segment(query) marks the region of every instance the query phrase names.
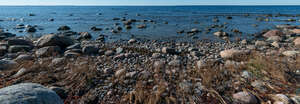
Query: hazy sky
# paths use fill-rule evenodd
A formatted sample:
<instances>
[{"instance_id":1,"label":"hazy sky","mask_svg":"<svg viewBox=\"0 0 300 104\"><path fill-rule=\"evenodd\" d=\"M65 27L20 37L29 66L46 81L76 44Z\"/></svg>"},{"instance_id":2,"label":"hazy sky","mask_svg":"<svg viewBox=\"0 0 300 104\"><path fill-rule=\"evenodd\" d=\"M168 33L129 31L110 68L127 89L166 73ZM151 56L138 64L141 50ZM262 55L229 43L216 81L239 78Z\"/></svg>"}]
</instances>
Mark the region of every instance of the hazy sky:
<instances>
[{"instance_id":1,"label":"hazy sky","mask_svg":"<svg viewBox=\"0 0 300 104\"><path fill-rule=\"evenodd\" d=\"M300 0L0 0L0 5L300 5Z\"/></svg>"}]
</instances>

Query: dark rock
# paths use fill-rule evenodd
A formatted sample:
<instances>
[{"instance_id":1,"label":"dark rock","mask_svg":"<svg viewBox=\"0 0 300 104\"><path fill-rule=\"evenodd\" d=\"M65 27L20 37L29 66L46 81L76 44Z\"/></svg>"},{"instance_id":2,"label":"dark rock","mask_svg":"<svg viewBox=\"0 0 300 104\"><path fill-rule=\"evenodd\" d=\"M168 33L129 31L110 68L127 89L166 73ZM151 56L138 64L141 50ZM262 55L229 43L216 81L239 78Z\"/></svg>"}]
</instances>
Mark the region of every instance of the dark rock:
<instances>
[{"instance_id":1,"label":"dark rock","mask_svg":"<svg viewBox=\"0 0 300 104\"><path fill-rule=\"evenodd\" d=\"M81 32L79 38L78 36L77 40L88 40L92 38L92 35L90 33L86 32Z\"/></svg>"},{"instance_id":2,"label":"dark rock","mask_svg":"<svg viewBox=\"0 0 300 104\"><path fill-rule=\"evenodd\" d=\"M145 24L141 24L137 26L138 29L142 29L146 28L146 25Z\"/></svg>"},{"instance_id":3,"label":"dark rock","mask_svg":"<svg viewBox=\"0 0 300 104\"><path fill-rule=\"evenodd\" d=\"M94 26L95 27L91 27L91 30L94 31L102 31L102 28L98 28Z\"/></svg>"},{"instance_id":4,"label":"dark rock","mask_svg":"<svg viewBox=\"0 0 300 104\"><path fill-rule=\"evenodd\" d=\"M61 52L61 48L57 46L46 46L48 47L44 47L37 50L36 51L35 53L37 57L47 57L59 55Z\"/></svg>"},{"instance_id":5,"label":"dark rock","mask_svg":"<svg viewBox=\"0 0 300 104\"><path fill-rule=\"evenodd\" d=\"M9 39L8 38L7 43L9 46L14 45L24 45L33 46L33 43L30 41L22 39L12 38L13 39Z\"/></svg>"},{"instance_id":6,"label":"dark rock","mask_svg":"<svg viewBox=\"0 0 300 104\"><path fill-rule=\"evenodd\" d=\"M68 26L62 26L57 29L59 31L64 31L72 29Z\"/></svg>"},{"instance_id":7,"label":"dark rock","mask_svg":"<svg viewBox=\"0 0 300 104\"><path fill-rule=\"evenodd\" d=\"M19 62L31 60L35 59L30 55L25 54L21 54L23 55L19 55L16 59L15 57L14 61Z\"/></svg>"},{"instance_id":8,"label":"dark rock","mask_svg":"<svg viewBox=\"0 0 300 104\"><path fill-rule=\"evenodd\" d=\"M17 66L18 65L17 62L10 60L0 60L0 71L4 70L8 70L13 68ZM1 92L0 95L1 96ZM1 100L0 101L1 103ZM1 97L0 98L1 99Z\"/></svg>"},{"instance_id":9,"label":"dark rock","mask_svg":"<svg viewBox=\"0 0 300 104\"><path fill-rule=\"evenodd\" d=\"M175 54L176 52L177 51L173 48L165 47L162 48L162 53L169 54Z\"/></svg>"},{"instance_id":10,"label":"dark rock","mask_svg":"<svg viewBox=\"0 0 300 104\"><path fill-rule=\"evenodd\" d=\"M67 47L66 49L68 50L75 49L81 49L81 44L80 43L76 43L72 45Z\"/></svg>"},{"instance_id":11,"label":"dark rock","mask_svg":"<svg viewBox=\"0 0 300 104\"><path fill-rule=\"evenodd\" d=\"M33 33L31 32L36 32L37 31L34 27L30 27L26 29L26 32Z\"/></svg>"},{"instance_id":12,"label":"dark rock","mask_svg":"<svg viewBox=\"0 0 300 104\"><path fill-rule=\"evenodd\" d=\"M32 46L24 45L13 45L9 47L8 52L12 53L23 52L29 52L33 47Z\"/></svg>"},{"instance_id":13,"label":"dark rock","mask_svg":"<svg viewBox=\"0 0 300 104\"><path fill-rule=\"evenodd\" d=\"M82 49L82 53L90 55L93 54L97 54L99 49L100 48L96 48L98 47L91 45L87 45L89 46L84 46Z\"/></svg>"},{"instance_id":14,"label":"dark rock","mask_svg":"<svg viewBox=\"0 0 300 104\"><path fill-rule=\"evenodd\" d=\"M70 38L63 36L59 36L52 34L48 34L50 35L45 35L38 39L37 43L36 44L37 47L53 46L58 46L62 48L64 48L73 44L73 40L70 39Z\"/></svg>"}]
</instances>

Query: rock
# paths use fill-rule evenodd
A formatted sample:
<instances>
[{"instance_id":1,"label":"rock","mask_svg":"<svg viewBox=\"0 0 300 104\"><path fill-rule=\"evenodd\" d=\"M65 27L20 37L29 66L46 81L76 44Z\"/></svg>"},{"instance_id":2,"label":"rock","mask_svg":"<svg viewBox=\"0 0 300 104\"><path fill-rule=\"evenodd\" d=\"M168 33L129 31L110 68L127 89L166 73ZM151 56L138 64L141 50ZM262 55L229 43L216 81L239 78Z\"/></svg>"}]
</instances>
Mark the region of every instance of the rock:
<instances>
[{"instance_id":1,"label":"rock","mask_svg":"<svg viewBox=\"0 0 300 104\"><path fill-rule=\"evenodd\" d=\"M249 72L245 70L245 71L242 72L241 76L244 78L248 79L252 78L252 74Z\"/></svg>"},{"instance_id":2,"label":"rock","mask_svg":"<svg viewBox=\"0 0 300 104\"><path fill-rule=\"evenodd\" d=\"M88 40L92 38L92 35L90 33L86 32L80 32L79 34L81 35L76 39L79 40Z\"/></svg>"},{"instance_id":3,"label":"rock","mask_svg":"<svg viewBox=\"0 0 300 104\"><path fill-rule=\"evenodd\" d=\"M130 44L138 42L135 40L137 39L130 39L128 42Z\"/></svg>"},{"instance_id":4,"label":"rock","mask_svg":"<svg viewBox=\"0 0 300 104\"><path fill-rule=\"evenodd\" d=\"M1 32L0 35L0 39L8 38L9 37L13 37L17 35L15 34L14 34L6 32Z\"/></svg>"},{"instance_id":5,"label":"rock","mask_svg":"<svg viewBox=\"0 0 300 104\"><path fill-rule=\"evenodd\" d=\"M282 102L284 104L292 104L293 103L291 99L289 99L286 95L282 94L277 94L273 96L272 95L272 99L276 102Z\"/></svg>"},{"instance_id":6,"label":"rock","mask_svg":"<svg viewBox=\"0 0 300 104\"><path fill-rule=\"evenodd\" d=\"M280 46L278 42L276 41L271 44L271 45L277 48L280 48Z\"/></svg>"},{"instance_id":7,"label":"rock","mask_svg":"<svg viewBox=\"0 0 300 104\"><path fill-rule=\"evenodd\" d=\"M245 39L241 41L241 44L246 45L248 43L246 39Z\"/></svg>"},{"instance_id":8,"label":"rock","mask_svg":"<svg viewBox=\"0 0 300 104\"><path fill-rule=\"evenodd\" d=\"M17 62L16 62L12 60L0 60L0 71L4 70L8 70L13 68L17 66L18 65ZM1 94L0 93L0 95L1 95Z\"/></svg>"},{"instance_id":9,"label":"rock","mask_svg":"<svg viewBox=\"0 0 300 104\"><path fill-rule=\"evenodd\" d=\"M247 52L242 50L230 49L229 50L225 50L220 52L220 56L223 58L228 59L233 59L242 55L246 55L249 53Z\"/></svg>"},{"instance_id":10,"label":"rock","mask_svg":"<svg viewBox=\"0 0 300 104\"><path fill-rule=\"evenodd\" d=\"M67 98L68 95L67 94L66 90L60 87L57 87L53 86L48 88L56 93L56 94L60 96L60 98L64 98L63 99Z\"/></svg>"},{"instance_id":11,"label":"rock","mask_svg":"<svg viewBox=\"0 0 300 104\"><path fill-rule=\"evenodd\" d=\"M153 53L152 56L152 58L157 59L157 58L161 58L162 57L160 53Z\"/></svg>"},{"instance_id":12,"label":"rock","mask_svg":"<svg viewBox=\"0 0 300 104\"><path fill-rule=\"evenodd\" d=\"M121 69L117 71L116 71L115 75L118 79L119 78L123 75L126 74L126 69Z\"/></svg>"},{"instance_id":13,"label":"rock","mask_svg":"<svg viewBox=\"0 0 300 104\"><path fill-rule=\"evenodd\" d=\"M258 104L258 101L256 97L252 94L248 92L239 92L234 94L233 93L233 97L234 101L238 103L239 104Z\"/></svg>"},{"instance_id":14,"label":"rock","mask_svg":"<svg viewBox=\"0 0 300 104\"><path fill-rule=\"evenodd\" d=\"M127 29L131 29L133 27L130 25L125 25L126 30Z\"/></svg>"},{"instance_id":15,"label":"rock","mask_svg":"<svg viewBox=\"0 0 300 104\"><path fill-rule=\"evenodd\" d=\"M196 33L201 32L196 28L194 28L189 32Z\"/></svg>"},{"instance_id":16,"label":"rock","mask_svg":"<svg viewBox=\"0 0 300 104\"><path fill-rule=\"evenodd\" d=\"M280 36L272 36L268 37L267 41L275 41L279 42L283 40L282 39Z\"/></svg>"},{"instance_id":17,"label":"rock","mask_svg":"<svg viewBox=\"0 0 300 104\"><path fill-rule=\"evenodd\" d=\"M207 65L206 61L202 60L198 60L200 61L197 61L196 66L198 69L202 69L208 67L208 63Z\"/></svg>"},{"instance_id":18,"label":"rock","mask_svg":"<svg viewBox=\"0 0 300 104\"><path fill-rule=\"evenodd\" d=\"M35 14L31 13L29 14L27 15L29 16L37 16Z\"/></svg>"},{"instance_id":19,"label":"rock","mask_svg":"<svg viewBox=\"0 0 300 104\"><path fill-rule=\"evenodd\" d=\"M254 50L256 49L256 46L254 45L247 45L247 47L246 45L247 49Z\"/></svg>"},{"instance_id":20,"label":"rock","mask_svg":"<svg viewBox=\"0 0 300 104\"><path fill-rule=\"evenodd\" d=\"M53 91L39 84L31 83L23 83L19 84L10 86L0 89L0 103L3 104L63 104L63 102L59 96Z\"/></svg>"},{"instance_id":21,"label":"rock","mask_svg":"<svg viewBox=\"0 0 300 104\"><path fill-rule=\"evenodd\" d=\"M265 93L267 90L264 82L257 80L253 81L255 82L251 82L251 86L252 86L261 92Z\"/></svg>"},{"instance_id":22,"label":"rock","mask_svg":"<svg viewBox=\"0 0 300 104\"><path fill-rule=\"evenodd\" d=\"M17 77L21 77L19 76L26 74L24 73L28 72L28 70L24 68L21 68L17 73L12 76L12 77L16 78Z\"/></svg>"},{"instance_id":23,"label":"rock","mask_svg":"<svg viewBox=\"0 0 300 104\"><path fill-rule=\"evenodd\" d=\"M290 30L292 33L296 34L300 34L300 29L294 29Z\"/></svg>"},{"instance_id":24,"label":"rock","mask_svg":"<svg viewBox=\"0 0 300 104\"><path fill-rule=\"evenodd\" d=\"M264 41L259 41L259 40L255 42L255 46L261 47L262 46L268 46L268 43Z\"/></svg>"},{"instance_id":25,"label":"rock","mask_svg":"<svg viewBox=\"0 0 300 104\"><path fill-rule=\"evenodd\" d=\"M146 28L146 25L145 24L141 24L137 26L138 29L142 29Z\"/></svg>"},{"instance_id":26,"label":"rock","mask_svg":"<svg viewBox=\"0 0 300 104\"><path fill-rule=\"evenodd\" d=\"M91 30L94 31L102 31L103 29L102 28L98 28L94 26L95 27L91 27Z\"/></svg>"},{"instance_id":27,"label":"rock","mask_svg":"<svg viewBox=\"0 0 300 104\"><path fill-rule=\"evenodd\" d=\"M77 49L81 49L81 44L80 43L76 43L72 45L67 47L66 49L68 50Z\"/></svg>"},{"instance_id":28,"label":"rock","mask_svg":"<svg viewBox=\"0 0 300 104\"><path fill-rule=\"evenodd\" d=\"M115 54L114 52L115 51L109 50L105 52L106 57L107 56L111 56Z\"/></svg>"},{"instance_id":29,"label":"rock","mask_svg":"<svg viewBox=\"0 0 300 104\"><path fill-rule=\"evenodd\" d=\"M97 54L99 49L99 48L93 45L87 45L89 46L84 46L82 49L82 53L90 55L93 54Z\"/></svg>"},{"instance_id":30,"label":"rock","mask_svg":"<svg viewBox=\"0 0 300 104\"><path fill-rule=\"evenodd\" d=\"M25 52L29 52L33 47L32 46L22 45L13 45L9 47L8 52L13 53L22 52L20 51Z\"/></svg>"},{"instance_id":31,"label":"rock","mask_svg":"<svg viewBox=\"0 0 300 104\"><path fill-rule=\"evenodd\" d=\"M2 56L6 54L8 50L7 46L0 46L0 56Z\"/></svg>"},{"instance_id":32,"label":"rock","mask_svg":"<svg viewBox=\"0 0 300 104\"><path fill-rule=\"evenodd\" d=\"M64 55L64 57L69 58L76 58L80 56L82 54L75 52L65 52Z\"/></svg>"},{"instance_id":33,"label":"rock","mask_svg":"<svg viewBox=\"0 0 300 104\"><path fill-rule=\"evenodd\" d=\"M57 46L46 46L48 47L44 47L37 50L36 51L35 53L37 57L46 57L55 56L61 53L61 48Z\"/></svg>"},{"instance_id":34,"label":"rock","mask_svg":"<svg viewBox=\"0 0 300 104\"><path fill-rule=\"evenodd\" d=\"M32 33L37 31L34 27L30 27L26 29L26 32Z\"/></svg>"},{"instance_id":35,"label":"rock","mask_svg":"<svg viewBox=\"0 0 300 104\"><path fill-rule=\"evenodd\" d=\"M65 60L65 58L54 58L53 60L52 58L51 64L55 66L63 65Z\"/></svg>"},{"instance_id":36,"label":"rock","mask_svg":"<svg viewBox=\"0 0 300 104\"><path fill-rule=\"evenodd\" d=\"M169 54L175 54L176 52L177 51L173 48L165 47L162 48L162 53Z\"/></svg>"},{"instance_id":37,"label":"rock","mask_svg":"<svg viewBox=\"0 0 300 104\"><path fill-rule=\"evenodd\" d=\"M21 54L23 55L19 55L16 59L15 57L14 61L19 62L27 61L35 59L30 55L25 54Z\"/></svg>"},{"instance_id":38,"label":"rock","mask_svg":"<svg viewBox=\"0 0 300 104\"><path fill-rule=\"evenodd\" d=\"M295 104L300 104L300 96L293 96L295 97L291 97L291 98Z\"/></svg>"},{"instance_id":39,"label":"rock","mask_svg":"<svg viewBox=\"0 0 300 104\"><path fill-rule=\"evenodd\" d=\"M59 36L52 34L48 34L50 35L45 35L38 39L36 45L38 47L53 46L58 46L64 49L65 48L69 46L75 44L72 42L74 41L69 38L64 36Z\"/></svg>"},{"instance_id":40,"label":"rock","mask_svg":"<svg viewBox=\"0 0 300 104\"><path fill-rule=\"evenodd\" d=\"M66 31L72 29L68 26L62 26L57 29L59 31Z\"/></svg>"},{"instance_id":41,"label":"rock","mask_svg":"<svg viewBox=\"0 0 300 104\"><path fill-rule=\"evenodd\" d=\"M271 30L266 33L262 35L266 38L272 37L270 36L283 36L283 33L281 31L277 30Z\"/></svg>"},{"instance_id":42,"label":"rock","mask_svg":"<svg viewBox=\"0 0 300 104\"><path fill-rule=\"evenodd\" d=\"M168 65L173 66L180 66L181 64L181 60L173 60L169 62Z\"/></svg>"},{"instance_id":43,"label":"rock","mask_svg":"<svg viewBox=\"0 0 300 104\"><path fill-rule=\"evenodd\" d=\"M220 31L216 32L215 31L214 35L219 37L223 37L228 36L228 33Z\"/></svg>"},{"instance_id":44,"label":"rock","mask_svg":"<svg viewBox=\"0 0 300 104\"><path fill-rule=\"evenodd\" d=\"M284 51L282 54L289 57L296 57L300 52L298 51Z\"/></svg>"},{"instance_id":45,"label":"rock","mask_svg":"<svg viewBox=\"0 0 300 104\"><path fill-rule=\"evenodd\" d=\"M295 46L300 46L300 37L297 38L293 41Z\"/></svg>"},{"instance_id":46,"label":"rock","mask_svg":"<svg viewBox=\"0 0 300 104\"><path fill-rule=\"evenodd\" d=\"M12 38L14 39L9 39L8 38L7 43L9 46L14 45L24 45L33 46L33 43L30 41L22 39Z\"/></svg>"},{"instance_id":47,"label":"rock","mask_svg":"<svg viewBox=\"0 0 300 104\"><path fill-rule=\"evenodd\" d=\"M123 53L124 49L122 47L118 47L116 50L116 54L118 54Z\"/></svg>"},{"instance_id":48,"label":"rock","mask_svg":"<svg viewBox=\"0 0 300 104\"><path fill-rule=\"evenodd\" d=\"M198 51L194 51L190 52L191 55L195 57L203 56L202 55L202 53Z\"/></svg>"},{"instance_id":49,"label":"rock","mask_svg":"<svg viewBox=\"0 0 300 104\"><path fill-rule=\"evenodd\" d=\"M117 55L112 59L117 60L122 60L127 57L124 55L126 54L122 53L118 55Z\"/></svg>"},{"instance_id":50,"label":"rock","mask_svg":"<svg viewBox=\"0 0 300 104\"><path fill-rule=\"evenodd\" d=\"M48 21L55 21L53 20L55 19L52 18L48 19Z\"/></svg>"}]
</instances>

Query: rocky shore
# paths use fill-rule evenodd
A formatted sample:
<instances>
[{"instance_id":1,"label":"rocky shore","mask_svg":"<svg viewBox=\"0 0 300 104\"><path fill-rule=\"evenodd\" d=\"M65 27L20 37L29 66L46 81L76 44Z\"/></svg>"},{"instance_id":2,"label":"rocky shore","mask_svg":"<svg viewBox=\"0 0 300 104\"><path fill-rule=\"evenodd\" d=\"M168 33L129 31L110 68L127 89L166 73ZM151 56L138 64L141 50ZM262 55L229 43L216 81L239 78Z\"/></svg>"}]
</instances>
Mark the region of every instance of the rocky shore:
<instances>
[{"instance_id":1,"label":"rocky shore","mask_svg":"<svg viewBox=\"0 0 300 104\"><path fill-rule=\"evenodd\" d=\"M212 34L226 40L227 41L215 41L201 40L194 42L179 42L152 40L133 38L129 40L122 40L114 42L104 42L105 36L101 36L95 40L89 40L93 37L87 32L76 33L69 31L71 27L65 26L58 27L58 33L48 34L36 39L31 39L20 37L1 29L0 34L0 103L11 104L19 103L30 104L62 104L63 102L67 104L86 104L135 103L158 104L181 103L240 104L300 104L300 91L299 87L300 77L300 30L299 26L279 25L276 29L267 31L257 35L255 39L247 40L239 40L233 41L227 40L228 33L221 31L216 32ZM29 26L27 30L30 32L36 31L33 27ZM126 21L126 28L131 28L130 21ZM200 32L196 29L192 29L189 33L195 33ZM146 28L146 25L140 25L136 28ZM96 31L101 29L96 27L90 28ZM117 28L114 32L121 30L121 28ZM120 20L118 17L113 20ZM77 34L74 39L74 34Z\"/></svg>"}]
</instances>

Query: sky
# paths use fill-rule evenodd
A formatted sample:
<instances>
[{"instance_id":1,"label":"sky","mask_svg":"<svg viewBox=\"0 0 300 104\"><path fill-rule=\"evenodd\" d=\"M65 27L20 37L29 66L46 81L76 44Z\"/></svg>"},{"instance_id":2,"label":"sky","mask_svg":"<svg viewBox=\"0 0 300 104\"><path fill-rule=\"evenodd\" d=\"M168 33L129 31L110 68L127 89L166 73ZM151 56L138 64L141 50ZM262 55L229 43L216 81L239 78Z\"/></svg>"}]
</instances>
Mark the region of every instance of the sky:
<instances>
[{"instance_id":1,"label":"sky","mask_svg":"<svg viewBox=\"0 0 300 104\"><path fill-rule=\"evenodd\" d=\"M0 0L0 5L300 5L300 0Z\"/></svg>"}]
</instances>

